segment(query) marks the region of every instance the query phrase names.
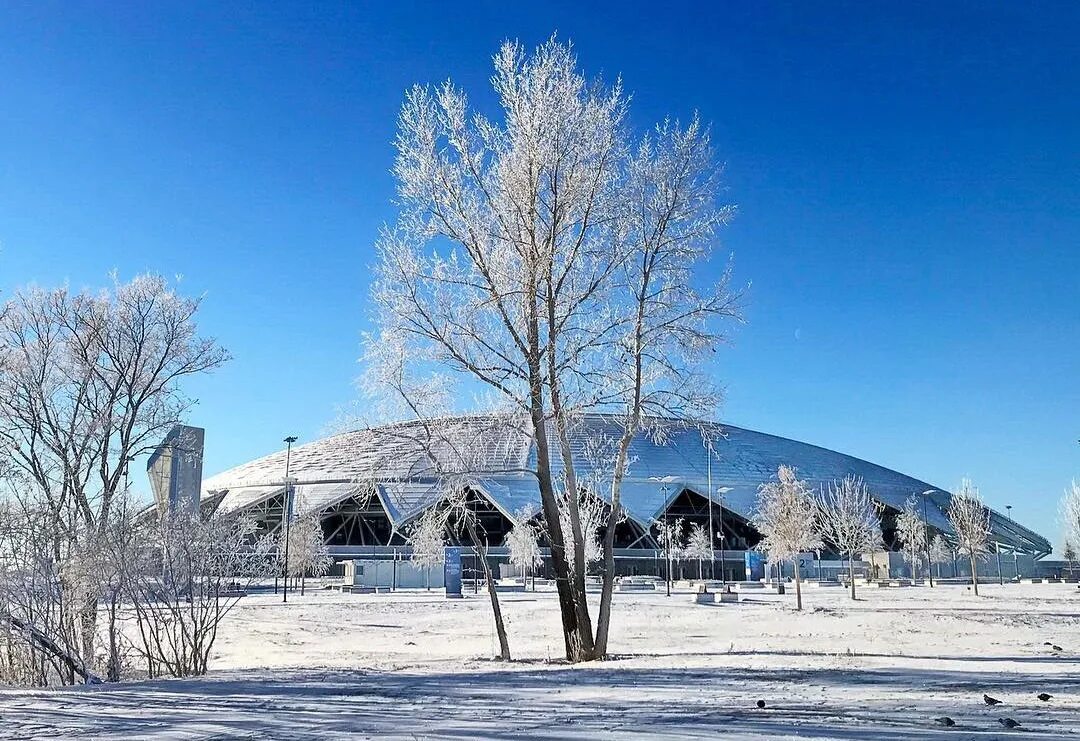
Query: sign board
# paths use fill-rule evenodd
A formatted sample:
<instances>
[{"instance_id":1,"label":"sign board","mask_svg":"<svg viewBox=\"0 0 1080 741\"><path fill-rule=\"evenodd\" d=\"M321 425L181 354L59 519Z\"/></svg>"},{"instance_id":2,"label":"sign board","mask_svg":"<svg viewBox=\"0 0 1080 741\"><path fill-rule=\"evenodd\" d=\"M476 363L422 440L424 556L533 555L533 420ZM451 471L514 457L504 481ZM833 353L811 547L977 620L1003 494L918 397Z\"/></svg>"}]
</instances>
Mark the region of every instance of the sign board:
<instances>
[{"instance_id":1,"label":"sign board","mask_svg":"<svg viewBox=\"0 0 1080 741\"><path fill-rule=\"evenodd\" d=\"M745 566L746 580L751 581L760 580L764 578L764 554L758 551L750 550L745 551Z\"/></svg>"},{"instance_id":2,"label":"sign board","mask_svg":"<svg viewBox=\"0 0 1080 741\"><path fill-rule=\"evenodd\" d=\"M444 547L444 584L446 597L462 598L462 568L461 557L463 549L459 547Z\"/></svg>"}]
</instances>

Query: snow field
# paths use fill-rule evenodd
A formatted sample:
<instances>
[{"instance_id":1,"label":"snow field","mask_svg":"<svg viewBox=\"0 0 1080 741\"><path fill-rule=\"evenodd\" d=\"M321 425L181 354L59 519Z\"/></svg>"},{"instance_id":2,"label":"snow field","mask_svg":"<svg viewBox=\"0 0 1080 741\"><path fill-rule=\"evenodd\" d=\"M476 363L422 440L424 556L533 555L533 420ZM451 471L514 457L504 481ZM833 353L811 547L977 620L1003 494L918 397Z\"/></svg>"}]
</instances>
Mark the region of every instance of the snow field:
<instances>
[{"instance_id":1,"label":"snow field","mask_svg":"<svg viewBox=\"0 0 1080 741\"><path fill-rule=\"evenodd\" d=\"M805 590L805 612L796 613L792 595L752 594L739 604L696 606L690 593L619 593L616 597L610 661L574 666L563 664L556 598L552 592L502 594L514 662L495 662L489 603L484 593L450 601L434 590L358 596L314 589L284 605L273 594L246 597L223 624L208 677L196 680L163 680L54 691L0 691L0 738L641 738L783 738L848 739L1066 738L1080 735L1080 591L1073 585L980 585L981 598L960 586L862 590L853 604L843 589ZM982 704L984 691L1004 702L995 708ZM1008 731L997 720L1008 717L1022 723ZM933 722L944 715L957 724L948 729ZM1047 704L1034 698L1039 691L1055 695Z\"/></svg>"}]
</instances>

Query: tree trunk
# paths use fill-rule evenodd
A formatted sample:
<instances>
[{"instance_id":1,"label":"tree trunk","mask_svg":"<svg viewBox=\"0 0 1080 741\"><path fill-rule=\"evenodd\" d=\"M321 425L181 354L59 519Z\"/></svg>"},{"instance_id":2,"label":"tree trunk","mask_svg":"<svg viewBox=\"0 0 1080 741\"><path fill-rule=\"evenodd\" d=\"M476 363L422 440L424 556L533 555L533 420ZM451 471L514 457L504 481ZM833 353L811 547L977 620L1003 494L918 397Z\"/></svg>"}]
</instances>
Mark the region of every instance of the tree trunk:
<instances>
[{"instance_id":1,"label":"tree trunk","mask_svg":"<svg viewBox=\"0 0 1080 741\"><path fill-rule=\"evenodd\" d=\"M854 577L853 556L855 554L849 554L849 577L851 597L852 600L856 600L856 594Z\"/></svg>"},{"instance_id":2,"label":"tree trunk","mask_svg":"<svg viewBox=\"0 0 1080 741\"><path fill-rule=\"evenodd\" d=\"M108 647L108 657L106 671L106 682L119 682L121 678L120 654L119 649L117 620L118 598L114 593L109 604Z\"/></svg>"},{"instance_id":3,"label":"tree trunk","mask_svg":"<svg viewBox=\"0 0 1080 741\"><path fill-rule=\"evenodd\" d=\"M504 661L510 661L511 655L506 630L492 570L487 560L487 551L486 544L482 544L477 531L475 522L470 518L467 522L467 528L473 547L474 552L481 562L488 593L492 608L494 623L500 646L500 653L499 658Z\"/></svg>"},{"instance_id":4,"label":"tree trunk","mask_svg":"<svg viewBox=\"0 0 1080 741\"><path fill-rule=\"evenodd\" d=\"M604 536L603 549L604 568L600 607L598 616L595 645L595 656L599 659L606 655L609 635L612 599L615 574L614 557L614 538L621 501L621 485L630 444L633 438L632 429L627 429L621 438L614 469L611 493L611 507Z\"/></svg>"},{"instance_id":5,"label":"tree trunk","mask_svg":"<svg viewBox=\"0 0 1080 741\"><path fill-rule=\"evenodd\" d=\"M975 596L978 596L978 580L976 566L976 562L975 558L972 553L969 558L972 574L972 582Z\"/></svg>"},{"instance_id":6,"label":"tree trunk","mask_svg":"<svg viewBox=\"0 0 1080 741\"><path fill-rule=\"evenodd\" d=\"M798 556L793 559L795 586L796 588L797 610L802 610L801 585L799 562Z\"/></svg>"},{"instance_id":7,"label":"tree trunk","mask_svg":"<svg viewBox=\"0 0 1080 741\"><path fill-rule=\"evenodd\" d=\"M565 553L566 546L561 526L551 473L549 444L546 433L539 368L536 367L531 391L530 412L537 453L537 476L543 512L546 521L553 569L557 587L567 660L573 664L594 658L594 644L583 585L579 593Z\"/></svg>"},{"instance_id":8,"label":"tree trunk","mask_svg":"<svg viewBox=\"0 0 1080 741\"><path fill-rule=\"evenodd\" d=\"M84 664L88 666L92 664L94 656L94 645L96 632L98 601L96 595L85 601L79 615L81 651Z\"/></svg>"}]
</instances>

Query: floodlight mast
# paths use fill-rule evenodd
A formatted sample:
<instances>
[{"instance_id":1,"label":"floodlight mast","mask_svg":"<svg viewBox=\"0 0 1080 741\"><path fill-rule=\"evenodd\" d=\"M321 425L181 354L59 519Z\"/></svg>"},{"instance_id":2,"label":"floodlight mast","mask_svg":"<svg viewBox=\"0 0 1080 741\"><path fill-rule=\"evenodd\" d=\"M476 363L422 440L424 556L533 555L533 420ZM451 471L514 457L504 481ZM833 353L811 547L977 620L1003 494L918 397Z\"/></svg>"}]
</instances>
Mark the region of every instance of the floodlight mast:
<instances>
[{"instance_id":1,"label":"floodlight mast","mask_svg":"<svg viewBox=\"0 0 1080 741\"><path fill-rule=\"evenodd\" d=\"M728 492L732 491L733 487L720 487L715 490L720 498L719 505L720 509L719 516L719 529L718 536L720 540L721 550L721 570L722 582L726 587L726 570L725 566L726 560L726 551L725 534L723 530L723 523L724 509L723 498Z\"/></svg>"},{"instance_id":2,"label":"floodlight mast","mask_svg":"<svg viewBox=\"0 0 1080 741\"><path fill-rule=\"evenodd\" d=\"M928 574L929 583L931 588L934 586L933 582L932 565L930 559L930 534L927 513L926 501L929 494L937 492L935 489L929 489L922 493L924 532L924 546L926 551Z\"/></svg>"},{"instance_id":3,"label":"floodlight mast","mask_svg":"<svg viewBox=\"0 0 1080 741\"><path fill-rule=\"evenodd\" d=\"M664 514L662 538L664 542L666 574L665 584L666 586L666 596L670 598L671 592L671 571L672 567L671 560L671 534L668 523L668 512L670 503L668 500L668 494L674 489L669 484L676 481L677 477L669 475L661 477L650 477L651 481L661 482L663 485L659 488L664 495Z\"/></svg>"},{"instance_id":4,"label":"floodlight mast","mask_svg":"<svg viewBox=\"0 0 1080 741\"><path fill-rule=\"evenodd\" d=\"M299 439L295 436L288 436L283 440L287 445L287 451L284 480L283 509L284 541L285 539L283 567L284 574L283 595L283 603L287 603L288 585L289 537L291 514L291 484L290 479L291 445Z\"/></svg>"}]
</instances>

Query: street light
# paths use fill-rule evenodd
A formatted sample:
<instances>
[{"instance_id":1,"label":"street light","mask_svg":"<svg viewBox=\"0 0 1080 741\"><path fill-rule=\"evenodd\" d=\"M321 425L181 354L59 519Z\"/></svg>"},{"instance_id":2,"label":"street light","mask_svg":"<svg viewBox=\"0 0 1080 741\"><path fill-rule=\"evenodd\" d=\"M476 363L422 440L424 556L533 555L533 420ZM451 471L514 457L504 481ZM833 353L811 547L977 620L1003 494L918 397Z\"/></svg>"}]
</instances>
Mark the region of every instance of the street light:
<instances>
[{"instance_id":1,"label":"street light","mask_svg":"<svg viewBox=\"0 0 1080 741\"><path fill-rule=\"evenodd\" d=\"M708 531L710 535L710 577L715 580L715 551L713 547L714 530L713 523L712 507L713 503L711 494L712 490L711 462L713 455L712 440L711 436L707 438L706 448L707 454L707 486L710 494L707 498L708 502ZM724 567L722 562L721 564L722 576ZM722 517L722 508L721 510L721 519Z\"/></svg>"},{"instance_id":2,"label":"street light","mask_svg":"<svg viewBox=\"0 0 1080 741\"><path fill-rule=\"evenodd\" d=\"M652 477L648 480L662 483L660 490L664 495L663 535L665 556L666 574L666 596L670 597L671 593L671 535L668 524L668 512L669 508L668 495L673 489L669 484L678 478L670 475L662 477Z\"/></svg>"},{"instance_id":3,"label":"street light","mask_svg":"<svg viewBox=\"0 0 1080 741\"><path fill-rule=\"evenodd\" d=\"M719 501L720 510L719 531L716 533L720 540L721 552L721 562L722 582L726 587L726 552L725 535L723 529L723 515L724 511L723 500L723 496L728 492L732 491L733 487L720 487L715 490L720 496L720 503Z\"/></svg>"},{"instance_id":4,"label":"street light","mask_svg":"<svg viewBox=\"0 0 1080 741\"><path fill-rule=\"evenodd\" d=\"M937 492L939 490L930 489L922 492L924 529L924 544L926 552L929 584L932 589L934 587L930 551L930 537L929 526L927 516L927 512L926 501L929 494Z\"/></svg>"},{"instance_id":5,"label":"street light","mask_svg":"<svg viewBox=\"0 0 1080 741\"><path fill-rule=\"evenodd\" d=\"M1017 557L1017 553L1015 544L1012 549L1014 564L1014 578L1019 584L1019 578ZM1006 505L1007 515L1008 519L1012 522L1011 513L1012 505Z\"/></svg>"},{"instance_id":6,"label":"street light","mask_svg":"<svg viewBox=\"0 0 1080 741\"><path fill-rule=\"evenodd\" d=\"M287 446L287 452L284 481L285 487L283 497L283 516L285 542L284 555L284 565L283 603L287 603L288 581L289 537L291 514L291 488L289 475L291 459L291 445L299 439L295 436L290 436L283 439Z\"/></svg>"}]
</instances>

